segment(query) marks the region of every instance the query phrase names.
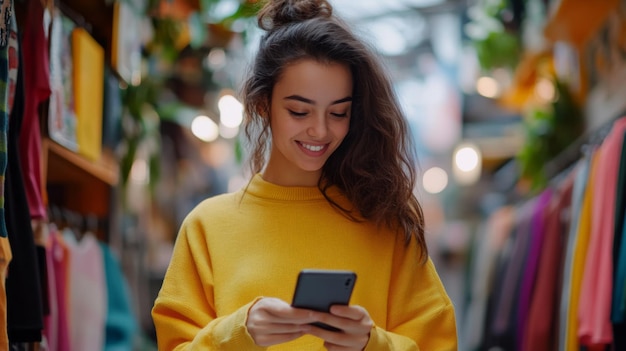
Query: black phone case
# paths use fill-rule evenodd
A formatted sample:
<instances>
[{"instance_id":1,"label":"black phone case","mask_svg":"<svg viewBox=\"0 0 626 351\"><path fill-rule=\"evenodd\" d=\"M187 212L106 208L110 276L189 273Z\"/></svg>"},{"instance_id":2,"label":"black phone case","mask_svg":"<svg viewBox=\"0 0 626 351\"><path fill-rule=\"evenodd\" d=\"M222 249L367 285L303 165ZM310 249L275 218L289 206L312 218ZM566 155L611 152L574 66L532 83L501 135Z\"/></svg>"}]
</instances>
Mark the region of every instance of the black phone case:
<instances>
[{"instance_id":1,"label":"black phone case","mask_svg":"<svg viewBox=\"0 0 626 351\"><path fill-rule=\"evenodd\" d=\"M330 270L316 270L308 269L300 272L297 283L292 304L294 307L310 309L325 312L329 312L330 307L337 304L342 305L348 305L356 280L356 274L350 271ZM339 331L339 329L320 323L312 323L315 325L326 330Z\"/></svg>"}]
</instances>

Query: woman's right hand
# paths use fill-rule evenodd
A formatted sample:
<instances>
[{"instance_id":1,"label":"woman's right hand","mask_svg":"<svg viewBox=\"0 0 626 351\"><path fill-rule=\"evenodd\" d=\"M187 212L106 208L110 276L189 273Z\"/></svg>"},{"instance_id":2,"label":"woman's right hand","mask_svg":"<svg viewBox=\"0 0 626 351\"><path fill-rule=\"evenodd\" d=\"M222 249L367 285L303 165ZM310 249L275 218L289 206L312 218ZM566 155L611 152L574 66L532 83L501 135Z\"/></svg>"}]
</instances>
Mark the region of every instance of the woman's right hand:
<instances>
[{"instance_id":1,"label":"woman's right hand","mask_svg":"<svg viewBox=\"0 0 626 351\"><path fill-rule=\"evenodd\" d=\"M246 324L246 328L256 344L260 346L267 347L272 345L284 343L298 338L303 335L310 329L309 323L313 322L313 312L308 310L295 308L284 301L277 298L261 298L250 308Z\"/></svg>"}]
</instances>

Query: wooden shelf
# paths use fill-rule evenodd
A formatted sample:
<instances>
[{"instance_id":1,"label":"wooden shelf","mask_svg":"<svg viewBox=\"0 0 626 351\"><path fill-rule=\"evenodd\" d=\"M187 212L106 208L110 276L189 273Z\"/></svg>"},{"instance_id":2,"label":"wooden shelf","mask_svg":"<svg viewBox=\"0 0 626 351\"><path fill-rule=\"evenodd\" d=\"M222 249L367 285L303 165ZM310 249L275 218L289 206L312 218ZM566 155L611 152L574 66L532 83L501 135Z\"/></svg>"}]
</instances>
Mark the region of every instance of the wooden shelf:
<instances>
[{"instance_id":1,"label":"wooden shelf","mask_svg":"<svg viewBox=\"0 0 626 351\"><path fill-rule=\"evenodd\" d=\"M79 26L84 26L97 42L101 44L107 53L105 56L108 61L111 52L112 36L113 8L113 3L109 3L105 0L61 0L59 5L66 15L76 21Z\"/></svg>"},{"instance_id":2,"label":"wooden shelf","mask_svg":"<svg viewBox=\"0 0 626 351\"><path fill-rule=\"evenodd\" d=\"M107 149L103 149L101 158L97 161L92 161L77 153L68 149L48 138L44 138L42 142L42 150L44 157L44 170L46 170L46 183L82 183L98 181L110 186L114 186L118 184L119 178L119 166L112 152Z\"/></svg>"}]
</instances>

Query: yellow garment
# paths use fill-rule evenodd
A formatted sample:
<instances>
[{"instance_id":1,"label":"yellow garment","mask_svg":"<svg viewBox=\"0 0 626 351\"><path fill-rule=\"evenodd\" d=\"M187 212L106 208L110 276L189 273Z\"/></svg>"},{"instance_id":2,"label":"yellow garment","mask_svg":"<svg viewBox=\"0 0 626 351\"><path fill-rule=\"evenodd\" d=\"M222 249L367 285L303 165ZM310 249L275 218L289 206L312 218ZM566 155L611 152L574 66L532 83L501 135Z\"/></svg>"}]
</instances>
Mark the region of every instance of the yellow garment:
<instances>
[{"instance_id":1,"label":"yellow garment","mask_svg":"<svg viewBox=\"0 0 626 351\"><path fill-rule=\"evenodd\" d=\"M170 265L152 311L157 334L159 350L218 350L223 351L262 350L324 350L322 340L309 335L287 343L267 348L256 346L245 326L248 311L253 302L261 296L276 297L290 303L299 271L308 268L354 270L358 275L351 302L367 309L376 326L372 331L366 350L457 350L457 342L454 309L430 259L425 265L419 259L419 248L413 243L405 248L404 238L368 223L357 223L349 220L333 209L315 187L281 187L265 181L257 174L244 192L217 196L201 203L186 218L179 233ZM336 190L328 194L346 204Z\"/></svg>"},{"instance_id":2,"label":"yellow garment","mask_svg":"<svg viewBox=\"0 0 626 351\"><path fill-rule=\"evenodd\" d=\"M593 186L586 186L582 206L580 213L579 223L572 262L571 281L569 299L569 303L566 332L565 350L572 351L580 351L577 333L578 329L578 309L580 296L582 285L582 279L585 266L585 262L591 233L591 213L593 194ZM595 178L596 168L598 157L600 151L596 151L592 157L587 184L593 184Z\"/></svg>"},{"instance_id":3,"label":"yellow garment","mask_svg":"<svg viewBox=\"0 0 626 351\"><path fill-rule=\"evenodd\" d=\"M0 237L0 319L0 350L9 350L9 343L7 329L7 307L6 286L6 282L8 266L12 259L12 253L8 237Z\"/></svg>"}]
</instances>

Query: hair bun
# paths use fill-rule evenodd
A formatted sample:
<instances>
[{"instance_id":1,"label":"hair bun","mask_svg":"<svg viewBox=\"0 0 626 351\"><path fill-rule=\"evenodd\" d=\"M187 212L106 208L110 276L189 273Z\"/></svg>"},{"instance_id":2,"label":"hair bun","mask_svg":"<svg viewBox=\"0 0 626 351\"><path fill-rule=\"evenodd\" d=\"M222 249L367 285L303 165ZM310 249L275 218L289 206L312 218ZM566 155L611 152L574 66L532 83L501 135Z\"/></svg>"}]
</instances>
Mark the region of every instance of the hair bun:
<instances>
[{"instance_id":1,"label":"hair bun","mask_svg":"<svg viewBox=\"0 0 626 351\"><path fill-rule=\"evenodd\" d=\"M259 27L269 31L282 26L295 22L299 22L318 17L330 17L332 14L332 7L327 0L268 0L257 16Z\"/></svg>"}]
</instances>

